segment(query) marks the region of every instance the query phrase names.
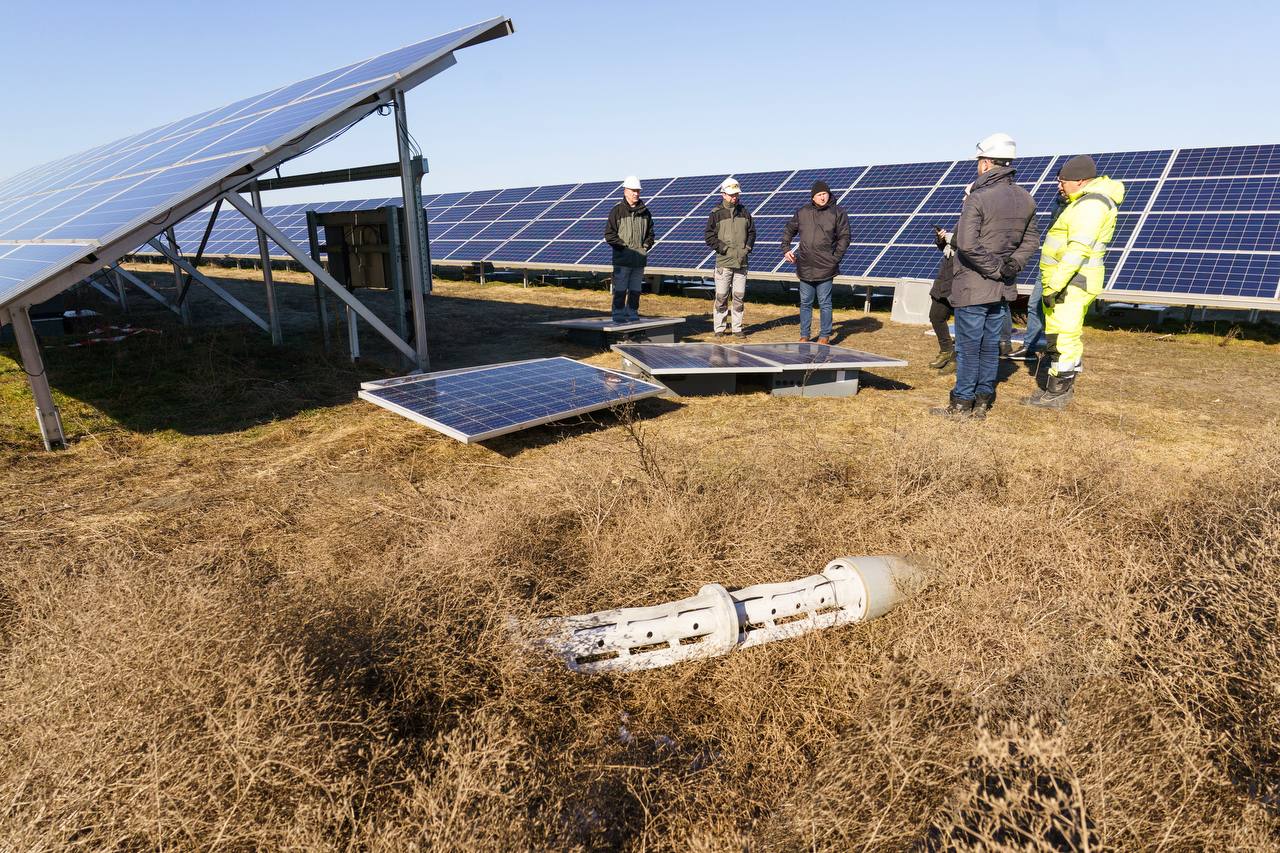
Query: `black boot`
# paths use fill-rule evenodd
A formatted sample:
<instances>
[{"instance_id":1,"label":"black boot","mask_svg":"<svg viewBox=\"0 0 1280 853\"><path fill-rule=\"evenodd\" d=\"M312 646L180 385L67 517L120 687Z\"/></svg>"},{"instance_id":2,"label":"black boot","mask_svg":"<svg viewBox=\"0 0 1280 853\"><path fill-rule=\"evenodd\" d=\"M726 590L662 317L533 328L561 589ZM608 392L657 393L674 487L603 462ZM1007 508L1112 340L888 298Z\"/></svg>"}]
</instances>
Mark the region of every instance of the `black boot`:
<instances>
[{"instance_id":1,"label":"black boot","mask_svg":"<svg viewBox=\"0 0 1280 853\"><path fill-rule=\"evenodd\" d=\"M933 361L929 363L930 367L941 371L954 361L956 351L952 348L940 350L939 354Z\"/></svg>"},{"instance_id":2,"label":"black boot","mask_svg":"<svg viewBox=\"0 0 1280 853\"><path fill-rule=\"evenodd\" d=\"M978 393L973 404L972 415L973 419L985 419L993 403L993 395Z\"/></svg>"},{"instance_id":3,"label":"black boot","mask_svg":"<svg viewBox=\"0 0 1280 853\"><path fill-rule=\"evenodd\" d=\"M1072 373L1061 376L1049 375L1045 389L1024 400L1025 404L1036 407L1057 410L1061 410L1065 408L1072 398L1076 374Z\"/></svg>"},{"instance_id":4,"label":"black boot","mask_svg":"<svg viewBox=\"0 0 1280 853\"><path fill-rule=\"evenodd\" d=\"M965 400L951 397L948 407L936 407L928 409L930 414L955 418L967 418L973 413L974 407L974 401L970 400Z\"/></svg>"},{"instance_id":5,"label":"black boot","mask_svg":"<svg viewBox=\"0 0 1280 853\"><path fill-rule=\"evenodd\" d=\"M1001 340L998 345L999 358L1008 358L1012 351L1012 345L1011 341Z\"/></svg>"}]
</instances>

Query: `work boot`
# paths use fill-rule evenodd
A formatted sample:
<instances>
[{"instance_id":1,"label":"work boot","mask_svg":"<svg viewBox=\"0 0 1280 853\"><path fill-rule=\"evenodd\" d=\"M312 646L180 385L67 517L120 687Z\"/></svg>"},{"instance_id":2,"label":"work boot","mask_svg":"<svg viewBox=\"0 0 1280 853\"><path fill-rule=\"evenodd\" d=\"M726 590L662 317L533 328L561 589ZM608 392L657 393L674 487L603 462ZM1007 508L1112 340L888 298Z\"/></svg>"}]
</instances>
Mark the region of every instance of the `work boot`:
<instances>
[{"instance_id":1,"label":"work boot","mask_svg":"<svg viewBox=\"0 0 1280 853\"><path fill-rule=\"evenodd\" d=\"M717 330L713 332L714 339L723 339L726 334L724 330Z\"/></svg>"},{"instance_id":2,"label":"work boot","mask_svg":"<svg viewBox=\"0 0 1280 853\"><path fill-rule=\"evenodd\" d=\"M1002 340L999 342L998 349L1000 358L1006 358L1010 356L1012 351L1012 345L1011 341Z\"/></svg>"},{"instance_id":3,"label":"work boot","mask_svg":"<svg viewBox=\"0 0 1280 853\"><path fill-rule=\"evenodd\" d=\"M816 343L822 345L829 345L829 338L826 336L821 336L817 339Z\"/></svg>"},{"instance_id":4,"label":"work boot","mask_svg":"<svg viewBox=\"0 0 1280 853\"><path fill-rule=\"evenodd\" d=\"M1035 350L1027 347L1024 343L1006 355L1008 358L1017 359L1024 359L1028 360L1035 355Z\"/></svg>"},{"instance_id":5,"label":"work boot","mask_svg":"<svg viewBox=\"0 0 1280 853\"><path fill-rule=\"evenodd\" d=\"M1035 407L1057 410L1065 409L1072 397L1075 374L1057 376L1051 374L1044 389L1023 400L1024 404Z\"/></svg>"},{"instance_id":6,"label":"work boot","mask_svg":"<svg viewBox=\"0 0 1280 853\"><path fill-rule=\"evenodd\" d=\"M933 361L929 363L929 367L940 370L945 368L955 360L955 350L953 348L940 350L939 354Z\"/></svg>"},{"instance_id":7,"label":"work boot","mask_svg":"<svg viewBox=\"0 0 1280 853\"><path fill-rule=\"evenodd\" d=\"M973 414L974 406L974 401L970 400L965 400L951 397L948 406L930 408L929 413L933 415L944 416L955 418L965 418L969 417Z\"/></svg>"},{"instance_id":8,"label":"work boot","mask_svg":"<svg viewBox=\"0 0 1280 853\"><path fill-rule=\"evenodd\" d=\"M746 337L745 332L741 330L736 330L732 332L732 336L736 339L742 339Z\"/></svg>"},{"instance_id":9,"label":"work boot","mask_svg":"<svg viewBox=\"0 0 1280 853\"><path fill-rule=\"evenodd\" d=\"M973 404L972 417L980 420L985 419L993 403L993 395L978 393Z\"/></svg>"}]
</instances>

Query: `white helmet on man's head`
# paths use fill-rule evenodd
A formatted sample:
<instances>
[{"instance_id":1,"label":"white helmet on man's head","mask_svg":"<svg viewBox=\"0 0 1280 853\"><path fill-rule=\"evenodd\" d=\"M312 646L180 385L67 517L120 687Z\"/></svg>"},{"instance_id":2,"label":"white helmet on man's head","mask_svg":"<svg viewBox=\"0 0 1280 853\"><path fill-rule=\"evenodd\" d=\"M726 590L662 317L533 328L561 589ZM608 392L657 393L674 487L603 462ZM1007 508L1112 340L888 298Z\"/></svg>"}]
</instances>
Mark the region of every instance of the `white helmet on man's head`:
<instances>
[{"instance_id":1,"label":"white helmet on man's head","mask_svg":"<svg viewBox=\"0 0 1280 853\"><path fill-rule=\"evenodd\" d=\"M638 191L642 189L639 178L633 175L625 178L623 182L623 188Z\"/></svg>"},{"instance_id":2,"label":"white helmet on man's head","mask_svg":"<svg viewBox=\"0 0 1280 853\"><path fill-rule=\"evenodd\" d=\"M994 133L983 139L977 143L975 157L996 160L1013 160L1016 155L1016 145L1012 137L1005 133Z\"/></svg>"}]
</instances>

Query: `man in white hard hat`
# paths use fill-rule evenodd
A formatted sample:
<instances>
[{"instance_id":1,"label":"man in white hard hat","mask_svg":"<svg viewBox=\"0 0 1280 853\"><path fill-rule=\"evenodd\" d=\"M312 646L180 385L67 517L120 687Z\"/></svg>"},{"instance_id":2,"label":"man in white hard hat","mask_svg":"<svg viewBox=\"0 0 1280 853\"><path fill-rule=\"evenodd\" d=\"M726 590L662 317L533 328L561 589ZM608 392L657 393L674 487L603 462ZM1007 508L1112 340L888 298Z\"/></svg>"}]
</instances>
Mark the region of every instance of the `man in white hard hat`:
<instances>
[{"instance_id":1,"label":"man in white hard hat","mask_svg":"<svg viewBox=\"0 0 1280 853\"><path fill-rule=\"evenodd\" d=\"M627 176L623 182L623 200L614 206L606 221L604 239L613 248L612 318L615 323L635 322L639 320L639 304L648 252L655 242L653 221L649 211L640 197L641 184L637 176Z\"/></svg>"},{"instance_id":2,"label":"man in white hard hat","mask_svg":"<svg viewBox=\"0 0 1280 853\"><path fill-rule=\"evenodd\" d=\"M946 408L931 409L932 413L960 417L985 417L993 401L999 366L999 347L1007 317L1006 301L1016 298L1016 277L1039 248L1035 203L1029 192L1015 183L1015 142L1008 134L996 133L980 141L976 148L977 178L965 200L953 240L955 250L950 300L955 316L956 383Z\"/></svg>"},{"instance_id":3,"label":"man in white hard hat","mask_svg":"<svg viewBox=\"0 0 1280 853\"><path fill-rule=\"evenodd\" d=\"M715 297L713 311L713 330L716 337L724 337L727 316L731 314L732 334L739 338L744 336L743 320L748 257L754 247L756 236L754 221L750 213L740 202L741 185L732 177L725 180L720 187L723 202L709 215L704 234L707 245L716 251L715 284ZM732 308L730 312L730 294L732 294Z\"/></svg>"}]
</instances>

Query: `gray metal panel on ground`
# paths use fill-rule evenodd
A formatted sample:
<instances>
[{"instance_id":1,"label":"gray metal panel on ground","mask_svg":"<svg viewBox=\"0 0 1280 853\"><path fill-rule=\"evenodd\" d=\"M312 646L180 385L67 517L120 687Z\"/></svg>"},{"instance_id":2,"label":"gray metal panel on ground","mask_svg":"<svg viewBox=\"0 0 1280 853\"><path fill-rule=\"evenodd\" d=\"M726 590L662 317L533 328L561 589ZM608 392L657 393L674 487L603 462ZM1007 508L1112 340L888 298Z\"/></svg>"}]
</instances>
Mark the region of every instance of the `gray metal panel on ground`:
<instances>
[{"instance_id":1,"label":"gray metal panel on ground","mask_svg":"<svg viewBox=\"0 0 1280 853\"><path fill-rule=\"evenodd\" d=\"M5 279L0 279L0 307L47 298L40 290L62 289L119 258L223 194L355 122L388 101L393 88L409 88L444 67L454 50L511 33L509 20L496 18L213 109L25 171L0 184L0 256L17 257L17 247L55 243L77 247L22 274L12 263L4 266ZM70 276L58 275L79 261L86 262Z\"/></svg>"},{"instance_id":2,"label":"gray metal panel on ground","mask_svg":"<svg viewBox=\"0 0 1280 853\"><path fill-rule=\"evenodd\" d=\"M798 342L782 342L784 343L736 345L730 349L778 364L784 371L811 370L857 369L880 367L907 367L906 361L839 346Z\"/></svg>"},{"instance_id":3,"label":"gray metal panel on ground","mask_svg":"<svg viewBox=\"0 0 1280 853\"><path fill-rule=\"evenodd\" d=\"M730 373L778 373L783 369L780 365L730 347L707 343L685 343L681 344L615 344L612 349L653 376L677 374Z\"/></svg>"},{"instance_id":4,"label":"gray metal panel on ground","mask_svg":"<svg viewBox=\"0 0 1280 853\"><path fill-rule=\"evenodd\" d=\"M551 321L543 321L540 325L548 325L577 330L605 332L627 332L658 328L683 324L687 318L681 317L641 318L637 321L615 322L609 317L593 317L591 318L574 318Z\"/></svg>"},{"instance_id":5,"label":"gray metal panel on ground","mask_svg":"<svg viewBox=\"0 0 1280 853\"><path fill-rule=\"evenodd\" d=\"M664 387L623 374L561 357L556 357L414 376L388 382L377 388L362 388L359 397L465 443L484 440L531 427L664 393Z\"/></svg>"}]
</instances>

